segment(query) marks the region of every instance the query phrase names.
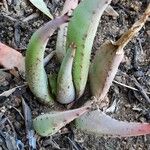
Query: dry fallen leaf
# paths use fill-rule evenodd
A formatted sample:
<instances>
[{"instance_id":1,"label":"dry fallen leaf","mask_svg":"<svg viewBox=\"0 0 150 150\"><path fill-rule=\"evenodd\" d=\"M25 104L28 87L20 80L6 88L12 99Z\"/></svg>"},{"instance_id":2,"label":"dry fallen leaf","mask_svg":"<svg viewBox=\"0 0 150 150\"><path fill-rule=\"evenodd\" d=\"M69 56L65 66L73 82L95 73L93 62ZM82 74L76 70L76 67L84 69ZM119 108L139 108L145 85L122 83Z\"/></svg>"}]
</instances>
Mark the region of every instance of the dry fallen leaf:
<instances>
[{"instance_id":1,"label":"dry fallen leaf","mask_svg":"<svg viewBox=\"0 0 150 150\"><path fill-rule=\"evenodd\" d=\"M106 14L115 18L119 16L119 14L115 11L111 5L107 5L109 6L105 9Z\"/></svg>"},{"instance_id":2,"label":"dry fallen leaf","mask_svg":"<svg viewBox=\"0 0 150 150\"><path fill-rule=\"evenodd\" d=\"M50 12L45 3L43 0L30 0L30 2L42 12L50 18L53 19L53 17Z\"/></svg>"},{"instance_id":3,"label":"dry fallen leaf","mask_svg":"<svg viewBox=\"0 0 150 150\"><path fill-rule=\"evenodd\" d=\"M7 97L9 96L16 91L16 89L26 86L26 84L22 84L24 85L18 86L13 88L3 92L3 93L0 94L0 97L4 97L2 96Z\"/></svg>"},{"instance_id":4,"label":"dry fallen leaf","mask_svg":"<svg viewBox=\"0 0 150 150\"><path fill-rule=\"evenodd\" d=\"M24 58L21 53L20 53L14 49L0 42L0 66L2 66L7 69L12 69L16 67L21 72L25 72L25 65Z\"/></svg>"}]
</instances>

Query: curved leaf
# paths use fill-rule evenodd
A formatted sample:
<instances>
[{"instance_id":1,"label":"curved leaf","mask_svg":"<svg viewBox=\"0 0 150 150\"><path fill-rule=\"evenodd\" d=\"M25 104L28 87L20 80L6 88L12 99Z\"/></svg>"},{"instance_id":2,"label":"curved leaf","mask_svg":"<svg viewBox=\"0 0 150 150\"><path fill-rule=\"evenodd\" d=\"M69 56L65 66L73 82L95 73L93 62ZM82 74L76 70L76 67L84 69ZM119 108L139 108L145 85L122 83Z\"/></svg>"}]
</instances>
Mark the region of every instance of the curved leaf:
<instances>
[{"instance_id":1,"label":"curved leaf","mask_svg":"<svg viewBox=\"0 0 150 150\"><path fill-rule=\"evenodd\" d=\"M60 25L68 21L68 19L69 19L67 15L65 15L58 18L57 18L47 23L36 31L32 36L28 45L28 47L26 53L25 65L26 69L26 78L29 86L31 90L35 95L41 102L50 104L53 103L53 99L50 94L49 86L47 76L44 67L44 59L43 61L45 49L47 42L49 38Z\"/></svg>"},{"instance_id":2,"label":"curved leaf","mask_svg":"<svg viewBox=\"0 0 150 150\"><path fill-rule=\"evenodd\" d=\"M71 110L60 112L52 112L48 114L41 115L36 118L33 120L33 124L34 128L39 135L44 136L49 136L55 134L57 132L63 127L70 122L82 115L89 110L89 107L82 107L77 109Z\"/></svg>"},{"instance_id":3,"label":"curved leaf","mask_svg":"<svg viewBox=\"0 0 150 150\"><path fill-rule=\"evenodd\" d=\"M119 121L110 117L99 110L95 110L85 114L79 118L78 117L75 121L76 128L87 133L90 133L101 136L104 135L106 135L116 137L127 137L143 135L150 134L150 124L148 123L143 123L127 122Z\"/></svg>"}]
</instances>

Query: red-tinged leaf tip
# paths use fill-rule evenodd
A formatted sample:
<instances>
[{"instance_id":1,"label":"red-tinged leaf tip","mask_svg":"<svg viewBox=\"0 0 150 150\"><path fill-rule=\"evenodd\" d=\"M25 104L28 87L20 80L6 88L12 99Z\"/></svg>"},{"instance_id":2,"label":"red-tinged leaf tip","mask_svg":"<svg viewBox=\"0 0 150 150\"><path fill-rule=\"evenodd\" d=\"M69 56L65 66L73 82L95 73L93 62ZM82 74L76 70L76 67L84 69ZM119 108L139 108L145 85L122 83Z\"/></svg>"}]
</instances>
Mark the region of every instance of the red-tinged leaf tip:
<instances>
[{"instance_id":1,"label":"red-tinged leaf tip","mask_svg":"<svg viewBox=\"0 0 150 150\"><path fill-rule=\"evenodd\" d=\"M138 136L143 135L150 134L150 124L148 123L143 123L129 122L119 121L115 119L114 119L100 111L96 110L97 111L92 111L87 114L85 114L79 118L76 119L76 125L77 129L79 129L87 132L96 134L97 135L106 135L116 137L125 137Z\"/></svg>"},{"instance_id":2,"label":"red-tinged leaf tip","mask_svg":"<svg viewBox=\"0 0 150 150\"><path fill-rule=\"evenodd\" d=\"M50 21L45 24L40 28L33 34L33 37L36 37L37 40L38 38L43 45L44 45L46 44L49 37L53 34L55 30L63 24L69 21L70 19L70 17L66 14L62 16L61 16ZM31 38L32 44L33 42L34 44L34 40L32 40L34 38Z\"/></svg>"}]
</instances>

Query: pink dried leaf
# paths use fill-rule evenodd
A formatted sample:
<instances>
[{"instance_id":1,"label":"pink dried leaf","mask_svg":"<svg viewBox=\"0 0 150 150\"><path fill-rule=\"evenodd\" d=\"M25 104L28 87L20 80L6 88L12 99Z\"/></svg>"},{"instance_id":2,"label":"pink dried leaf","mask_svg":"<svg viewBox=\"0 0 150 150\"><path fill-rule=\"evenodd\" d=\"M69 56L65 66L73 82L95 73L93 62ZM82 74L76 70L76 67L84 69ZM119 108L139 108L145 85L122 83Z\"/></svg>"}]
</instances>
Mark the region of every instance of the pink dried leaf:
<instances>
[{"instance_id":1,"label":"pink dried leaf","mask_svg":"<svg viewBox=\"0 0 150 150\"><path fill-rule=\"evenodd\" d=\"M150 134L150 123L143 123L129 122L119 121L115 119L112 118L99 110L94 110L96 111L92 111L83 115L79 118L78 117L75 121L76 128L87 133L91 133L96 135L99 136L106 135L116 137L125 137L138 136L143 135Z\"/></svg>"}]
</instances>

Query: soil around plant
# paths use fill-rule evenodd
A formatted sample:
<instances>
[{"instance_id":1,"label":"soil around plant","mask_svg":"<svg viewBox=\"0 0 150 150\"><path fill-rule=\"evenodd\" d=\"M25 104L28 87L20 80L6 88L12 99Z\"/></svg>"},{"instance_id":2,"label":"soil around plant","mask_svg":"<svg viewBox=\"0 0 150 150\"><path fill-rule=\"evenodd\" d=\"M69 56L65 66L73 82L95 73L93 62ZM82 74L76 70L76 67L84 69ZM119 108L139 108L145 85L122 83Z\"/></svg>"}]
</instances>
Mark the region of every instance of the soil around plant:
<instances>
[{"instance_id":1,"label":"soil around plant","mask_svg":"<svg viewBox=\"0 0 150 150\"><path fill-rule=\"evenodd\" d=\"M77 131L69 125L67 125L56 134L50 137L41 137L36 134L37 144L37 149L40 150L116 150L150 150L150 135L127 138L116 138L104 136L98 137ZM49 18L37 10L29 1L13 0L3 0L0 4L0 42L1 42L19 51L25 56L27 45L32 34L43 24L49 20ZM23 112L21 100L24 99L31 109L33 117L34 118L39 115L53 110L66 109L65 107L59 105L51 108L38 102L27 86L19 88L12 94L8 97L0 97L0 150L7 150L6 145L6 141L4 137L8 137L8 142L13 140L9 137L14 137L14 134L17 135L17 139L22 141L25 145L25 149L29 149L28 141L26 137L25 125L23 117ZM148 20L145 25L139 33L125 48L125 56L120 66L114 81L128 85L135 88L139 88L135 84L133 77L138 81L140 87L142 87L145 91L150 92L150 20ZM101 19L93 45L92 58L103 42L107 40L111 40L115 41L126 31L131 27L133 23L137 20L147 7L149 0L112 0L111 5L117 12L120 15L116 18L104 13ZM108 109L106 113L115 118L123 121L146 122L150 122L150 106L147 101L140 91L135 91L113 82L108 94L110 104L109 105L112 109ZM25 79L21 76L18 76L16 70L7 70L3 71L0 67L0 93L25 83ZM46 3L50 11L55 17L59 15L64 3L64 0L45 0ZM54 56L46 66L47 73L59 72L58 71L60 65ZM55 50L57 31L56 31L49 41L46 49L45 56L47 56L51 51ZM84 101L90 98L90 92L88 84L84 94L80 99L80 101ZM32 19L25 21L30 14L34 14ZM115 107L111 107L115 103ZM3 4L6 2L7 6Z\"/></svg>"}]
</instances>

